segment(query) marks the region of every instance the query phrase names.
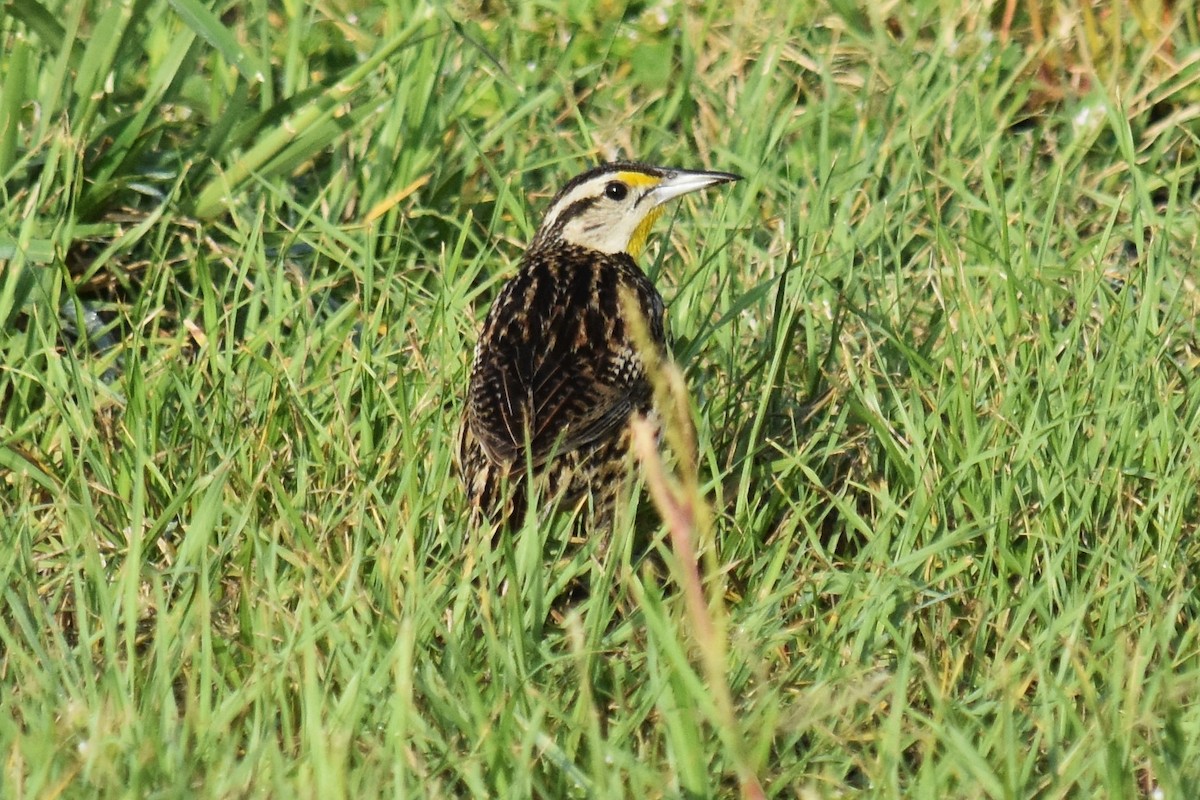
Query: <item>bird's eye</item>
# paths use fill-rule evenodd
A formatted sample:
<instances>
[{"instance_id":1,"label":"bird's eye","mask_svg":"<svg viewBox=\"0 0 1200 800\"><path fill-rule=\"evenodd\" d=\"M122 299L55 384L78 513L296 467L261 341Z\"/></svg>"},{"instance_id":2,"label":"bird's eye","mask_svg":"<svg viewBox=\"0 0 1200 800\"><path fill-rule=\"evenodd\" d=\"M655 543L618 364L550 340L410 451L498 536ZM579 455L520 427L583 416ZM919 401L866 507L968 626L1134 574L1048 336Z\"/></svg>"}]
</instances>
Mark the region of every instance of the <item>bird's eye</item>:
<instances>
[{"instance_id":1,"label":"bird's eye","mask_svg":"<svg viewBox=\"0 0 1200 800\"><path fill-rule=\"evenodd\" d=\"M627 196L628 190L628 185L618 181L614 181L607 184L604 191L606 197L614 201L621 201Z\"/></svg>"}]
</instances>

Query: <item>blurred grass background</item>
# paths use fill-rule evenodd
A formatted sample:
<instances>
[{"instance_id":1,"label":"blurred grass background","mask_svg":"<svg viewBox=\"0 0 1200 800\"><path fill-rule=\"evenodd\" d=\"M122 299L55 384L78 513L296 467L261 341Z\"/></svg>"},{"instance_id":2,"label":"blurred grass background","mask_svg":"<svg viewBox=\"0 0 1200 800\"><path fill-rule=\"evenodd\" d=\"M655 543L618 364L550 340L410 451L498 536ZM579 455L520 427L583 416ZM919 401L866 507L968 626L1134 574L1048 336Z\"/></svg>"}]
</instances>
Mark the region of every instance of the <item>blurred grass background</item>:
<instances>
[{"instance_id":1,"label":"blurred grass background","mask_svg":"<svg viewBox=\"0 0 1200 800\"><path fill-rule=\"evenodd\" d=\"M1195 3L743 3L736 9L695 2L321 3L6 0L0 23L0 554L1 784L5 797L752 796L750 773L771 797L1188 797L1200 776L1200 595L1200 399L1196 273L1200 22ZM620 156L746 175L731 191L685 203L642 261L663 290L698 429L702 487L715 517L701 544L736 718L723 715L669 565L672 552L655 524L575 546L559 522L498 540L469 532L451 452L476 327L558 185L597 160Z\"/></svg>"}]
</instances>

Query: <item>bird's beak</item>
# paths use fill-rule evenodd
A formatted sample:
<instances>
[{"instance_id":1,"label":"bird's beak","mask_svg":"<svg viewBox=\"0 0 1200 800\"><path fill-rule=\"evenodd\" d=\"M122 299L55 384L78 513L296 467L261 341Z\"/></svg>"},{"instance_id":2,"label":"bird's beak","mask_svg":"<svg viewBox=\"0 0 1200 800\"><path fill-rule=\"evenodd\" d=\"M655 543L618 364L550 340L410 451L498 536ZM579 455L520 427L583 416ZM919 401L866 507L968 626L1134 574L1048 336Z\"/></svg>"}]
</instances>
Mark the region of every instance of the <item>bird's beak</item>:
<instances>
[{"instance_id":1,"label":"bird's beak","mask_svg":"<svg viewBox=\"0 0 1200 800\"><path fill-rule=\"evenodd\" d=\"M669 170L659 184L652 189L649 194L655 207L682 195L714 185L740 180L741 176L732 173L682 170Z\"/></svg>"}]
</instances>

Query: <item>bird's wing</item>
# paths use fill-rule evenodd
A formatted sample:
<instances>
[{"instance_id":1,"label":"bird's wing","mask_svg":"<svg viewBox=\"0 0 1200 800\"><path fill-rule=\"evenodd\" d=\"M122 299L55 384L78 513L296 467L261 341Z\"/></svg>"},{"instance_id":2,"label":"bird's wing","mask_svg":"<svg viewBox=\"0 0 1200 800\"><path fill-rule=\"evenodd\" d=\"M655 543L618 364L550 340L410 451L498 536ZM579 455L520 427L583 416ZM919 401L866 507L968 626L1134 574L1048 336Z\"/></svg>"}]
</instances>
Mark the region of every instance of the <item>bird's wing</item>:
<instances>
[{"instance_id":1,"label":"bird's wing","mask_svg":"<svg viewBox=\"0 0 1200 800\"><path fill-rule=\"evenodd\" d=\"M586 369L579 366L580 362L547 364L539 378L540 389L534 397L531 431L531 453L536 463L551 457L557 452L565 452L586 447L611 436L625 424L632 412L649 398L649 387L639 369L635 375L626 370L613 369L613 354L608 351L588 356L590 366Z\"/></svg>"},{"instance_id":2,"label":"bird's wing","mask_svg":"<svg viewBox=\"0 0 1200 800\"><path fill-rule=\"evenodd\" d=\"M587 348L589 352L580 352L578 348L555 346L531 357L517 348L500 351L478 365L473 384L481 401L471 403L470 420L474 432L491 459L502 462L522 461L527 440L529 457L536 468L554 456L593 444L611 435L623 425L634 410L648 402L651 391L638 365L629 364L628 355L613 351L607 341ZM487 402L489 396L500 401Z\"/></svg>"}]
</instances>

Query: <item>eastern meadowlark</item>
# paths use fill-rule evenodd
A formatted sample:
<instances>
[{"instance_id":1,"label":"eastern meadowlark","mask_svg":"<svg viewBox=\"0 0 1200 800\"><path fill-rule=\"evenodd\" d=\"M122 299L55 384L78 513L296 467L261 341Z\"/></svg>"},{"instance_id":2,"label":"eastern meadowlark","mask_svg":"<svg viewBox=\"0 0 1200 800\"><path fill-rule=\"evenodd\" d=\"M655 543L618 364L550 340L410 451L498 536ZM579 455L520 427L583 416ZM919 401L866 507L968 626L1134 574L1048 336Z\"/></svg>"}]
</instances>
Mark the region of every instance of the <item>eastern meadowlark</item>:
<instances>
[{"instance_id":1,"label":"eastern meadowlark","mask_svg":"<svg viewBox=\"0 0 1200 800\"><path fill-rule=\"evenodd\" d=\"M537 233L524 254L517 274L507 282L490 308L475 349L458 448L459 463L471 505L491 521L522 522L529 487L541 504L571 507L589 503L592 525L606 524L628 472L629 417L652 412L652 388L632 336L623 297L634 298L653 344L665 351L664 300L635 261L665 203L684 194L741 178L731 173L672 169L627 162L600 165L572 179L554 197ZM534 477L534 487L525 486L526 475Z\"/></svg>"}]
</instances>

